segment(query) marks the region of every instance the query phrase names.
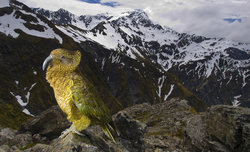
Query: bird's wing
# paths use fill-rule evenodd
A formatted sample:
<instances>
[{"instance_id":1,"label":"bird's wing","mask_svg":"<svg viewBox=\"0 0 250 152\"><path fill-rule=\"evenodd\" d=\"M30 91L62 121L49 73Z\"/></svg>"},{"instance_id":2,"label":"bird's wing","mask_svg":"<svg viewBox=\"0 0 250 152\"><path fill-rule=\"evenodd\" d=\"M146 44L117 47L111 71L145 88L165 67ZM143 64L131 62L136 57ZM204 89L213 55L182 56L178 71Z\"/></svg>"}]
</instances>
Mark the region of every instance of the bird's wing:
<instances>
[{"instance_id":1,"label":"bird's wing","mask_svg":"<svg viewBox=\"0 0 250 152\"><path fill-rule=\"evenodd\" d=\"M71 87L72 97L73 95L73 100L76 106L83 114L87 116L91 119L95 119L101 123L107 123L110 121L111 117L108 110L103 103L96 89L86 78L80 76L73 79L73 86Z\"/></svg>"}]
</instances>

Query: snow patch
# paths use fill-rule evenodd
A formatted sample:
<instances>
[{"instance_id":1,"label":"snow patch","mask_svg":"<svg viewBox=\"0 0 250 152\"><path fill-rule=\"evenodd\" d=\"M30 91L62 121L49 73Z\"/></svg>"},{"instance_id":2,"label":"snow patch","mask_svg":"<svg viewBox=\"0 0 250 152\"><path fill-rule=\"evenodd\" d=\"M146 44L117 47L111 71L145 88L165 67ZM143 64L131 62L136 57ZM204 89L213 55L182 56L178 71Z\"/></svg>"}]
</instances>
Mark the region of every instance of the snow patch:
<instances>
[{"instance_id":1,"label":"snow patch","mask_svg":"<svg viewBox=\"0 0 250 152\"><path fill-rule=\"evenodd\" d=\"M29 112L31 111L29 111L27 108L23 109L22 113L23 111L24 113L33 117L35 116Z\"/></svg>"},{"instance_id":2,"label":"snow patch","mask_svg":"<svg viewBox=\"0 0 250 152\"><path fill-rule=\"evenodd\" d=\"M36 84L35 82L34 84L32 84L27 93L25 96L27 100L27 103L29 103L30 92L32 89Z\"/></svg>"},{"instance_id":3,"label":"snow patch","mask_svg":"<svg viewBox=\"0 0 250 152\"><path fill-rule=\"evenodd\" d=\"M159 97L161 97L161 90L163 85L166 78L167 77L163 75L163 76L158 79L158 92L156 92Z\"/></svg>"},{"instance_id":4,"label":"snow patch","mask_svg":"<svg viewBox=\"0 0 250 152\"><path fill-rule=\"evenodd\" d=\"M35 82L34 84L32 84L25 96L27 102L25 102L23 101L21 96L20 95L16 95L12 92L10 92L11 95L15 97L18 103L23 107L27 106L29 102L30 92L32 89L36 84ZM25 91L27 88L24 88Z\"/></svg>"},{"instance_id":5,"label":"snow patch","mask_svg":"<svg viewBox=\"0 0 250 152\"><path fill-rule=\"evenodd\" d=\"M114 63L119 63L121 59L120 55L118 54L111 53L110 57L108 58L111 58L111 62Z\"/></svg>"},{"instance_id":6,"label":"snow patch","mask_svg":"<svg viewBox=\"0 0 250 152\"><path fill-rule=\"evenodd\" d=\"M86 38L87 37L99 43L109 49L116 49L118 46L118 42L121 43L123 42L123 40L119 34L117 34L116 30L110 25L108 24L106 24L104 25L106 29L103 31L108 35L102 34L98 33L100 32L95 33L89 32L86 34Z\"/></svg>"},{"instance_id":7,"label":"snow patch","mask_svg":"<svg viewBox=\"0 0 250 152\"><path fill-rule=\"evenodd\" d=\"M165 95L164 100L165 102L167 99L171 94L174 88L174 84L171 84L170 89L167 95Z\"/></svg>"},{"instance_id":8,"label":"snow patch","mask_svg":"<svg viewBox=\"0 0 250 152\"><path fill-rule=\"evenodd\" d=\"M129 13L127 12L123 12L125 13L117 14L113 14L113 16L109 21L117 20L118 19L129 15Z\"/></svg>"},{"instance_id":9,"label":"snow patch","mask_svg":"<svg viewBox=\"0 0 250 152\"><path fill-rule=\"evenodd\" d=\"M104 68L106 60L104 57L102 61L102 65L101 68L103 72Z\"/></svg>"},{"instance_id":10,"label":"snow patch","mask_svg":"<svg viewBox=\"0 0 250 152\"><path fill-rule=\"evenodd\" d=\"M94 41L98 42L99 43L105 47L109 49L115 49L117 46L118 45L115 40L114 37L108 37L104 35L98 34L94 35L94 34L89 32L86 36Z\"/></svg>"},{"instance_id":11,"label":"snow patch","mask_svg":"<svg viewBox=\"0 0 250 152\"><path fill-rule=\"evenodd\" d=\"M127 34L127 35L132 36L132 32L127 28L123 26L119 28Z\"/></svg>"},{"instance_id":12,"label":"snow patch","mask_svg":"<svg viewBox=\"0 0 250 152\"><path fill-rule=\"evenodd\" d=\"M225 84L229 84L229 83L232 79L232 75L231 75L227 83Z\"/></svg>"},{"instance_id":13,"label":"snow patch","mask_svg":"<svg viewBox=\"0 0 250 152\"><path fill-rule=\"evenodd\" d=\"M250 73L248 69L246 72L245 70L242 74L243 83L242 84L242 88L247 84L246 79L246 78L250 76ZM247 75L247 73L248 73L248 74Z\"/></svg>"},{"instance_id":14,"label":"snow patch","mask_svg":"<svg viewBox=\"0 0 250 152\"><path fill-rule=\"evenodd\" d=\"M23 107L27 106L28 102L25 102L23 101L21 96L20 95L16 95L12 92L10 92L11 95L15 97L18 103ZM31 114L27 108L26 108L22 110L24 111L21 111L28 115L33 116L35 115Z\"/></svg>"},{"instance_id":15,"label":"snow patch","mask_svg":"<svg viewBox=\"0 0 250 152\"><path fill-rule=\"evenodd\" d=\"M38 23L33 23L32 21L32 24L36 25L40 25L44 27L44 31L41 32L36 30L31 30L25 27L24 25L26 22L26 21L20 18L15 19L16 15L16 10L15 10L9 15L5 15L0 17L0 32L13 37L14 38L16 38L20 35L15 30L19 29L23 31L24 33L35 36L40 37L46 38L57 39L62 45L62 38L54 32L52 28L51 28L45 23L38 18L37 17ZM29 15L31 14L29 13L28 13ZM34 17L34 14L33 15Z\"/></svg>"},{"instance_id":16,"label":"snow patch","mask_svg":"<svg viewBox=\"0 0 250 152\"><path fill-rule=\"evenodd\" d=\"M20 82L16 80L15 82L17 86L19 83Z\"/></svg>"},{"instance_id":17,"label":"snow patch","mask_svg":"<svg viewBox=\"0 0 250 152\"><path fill-rule=\"evenodd\" d=\"M86 41L86 36L85 38L84 33L78 30L71 28L73 27L67 26L68 27L62 26L58 26L56 25L57 28L70 37L74 39L74 41L78 42L79 43L84 42L82 41Z\"/></svg>"},{"instance_id":18,"label":"snow patch","mask_svg":"<svg viewBox=\"0 0 250 152\"><path fill-rule=\"evenodd\" d=\"M22 107L27 106L28 102L25 102L23 101L21 96L20 95L16 95L12 92L10 92L11 95L15 97L17 101Z\"/></svg>"},{"instance_id":19,"label":"snow patch","mask_svg":"<svg viewBox=\"0 0 250 152\"><path fill-rule=\"evenodd\" d=\"M219 56L215 56L217 57L213 57L210 61L209 59L205 64L205 65L206 70L205 75L207 79L212 73L212 71L213 71L216 64L217 62L218 64L217 60L219 59Z\"/></svg>"},{"instance_id":20,"label":"snow patch","mask_svg":"<svg viewBox=\"0 0 250 152\"><path fill-rule=\"evenodd\" d=\"M127 54L130 58L135 59L136 59L136 57L131 49L131 47L127 52ZM141 56L142 56L138 51L137 50L137 54Z\"/></svg>"},{"instance_id":21,"label":"snow patch","mask_svg":"<svg viewBox=\"0 0 250 152\"><path fill-rule=\"evenodd\" d=\"M232 103L233 106L236 107L240 105L241 104L239 100L238 99L243 95L237 95L239 96L234 96L234 101Z\"/></svg>"}]
</instances>

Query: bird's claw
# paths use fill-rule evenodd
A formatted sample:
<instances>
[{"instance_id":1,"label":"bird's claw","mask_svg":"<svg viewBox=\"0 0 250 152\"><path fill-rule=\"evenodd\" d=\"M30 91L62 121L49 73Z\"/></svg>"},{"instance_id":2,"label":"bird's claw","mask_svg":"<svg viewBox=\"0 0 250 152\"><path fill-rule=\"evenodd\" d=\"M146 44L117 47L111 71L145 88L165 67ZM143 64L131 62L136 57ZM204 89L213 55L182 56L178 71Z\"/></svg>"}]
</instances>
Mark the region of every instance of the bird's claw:
<instances>
[{"instance_id":1,"label":"bird's claw","mask_svg":"<svg viewBox=\"0 0 250 152\"><path fill-rule=\"evenodd\" d=\"M62 134L58 137L62 139L66 137L69 133L74 132L75 128L73 125L73 124L70 126L71 127L62 132Z\"/></svg>"},{"instance_id":2,"label":"bird's claw","mask_svg":"<svg viewBox=\"0 0 250 152\"><path fill-rule=\"evenodd\" d=\"M66 137L68 134L73 133L77 134L81 136L83 136L85 135L81 133L77 131L76 131L74 126L72 123L71 127L62 132L62 134L58 137L62 139Z\"/></svg>"}]
</instances>

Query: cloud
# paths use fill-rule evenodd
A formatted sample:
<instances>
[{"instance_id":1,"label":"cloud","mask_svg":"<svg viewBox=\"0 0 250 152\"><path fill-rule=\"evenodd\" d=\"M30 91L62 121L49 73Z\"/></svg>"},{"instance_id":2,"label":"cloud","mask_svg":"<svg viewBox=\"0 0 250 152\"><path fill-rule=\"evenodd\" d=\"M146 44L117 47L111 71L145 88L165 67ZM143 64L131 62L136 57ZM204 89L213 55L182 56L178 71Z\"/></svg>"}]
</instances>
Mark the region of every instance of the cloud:
<instances>
[{"instance_id":1,"label":"cloud","mask_svg":"<svg viewBox=\"0 0 250 152\"><path fill-rule=\"evenodd\" d=\"M86 15L86 14L90 15L94 15L107 12L112 14L112 13L116 14L117 13L121 13L129 10L133 10L131 8L123 7L110 7L110 5L114 6L115 4L115 2L110 2L109 0L109 3L103 2L98 3L98 1L95 2L97 3L91 3L85 2L78 0L20 0L20 2L22 2L30 7L39 8L37 7L48 9L54 11L59 10L57 9L63 8L77 15Z\"/></svg>"},{"instance_id":2,"label":"cloud","mask_svg":"<svg viewBox=\"0 0 250 152\"><path fill-rule=\"evenodd\" d=\"M155 16L156 20L161 21L161 24L165 24L175 29L180 32L194 33L198 35L201 35L209 37L225 37L228 39L244 42L250 43L250 37L246 33L250 34L250 20L249 16L247 16L250 12L248 8L250 8L249 4L239 5L236 6L232 3L221 3L219 4L202 5L194 8L185 8L172 11L163 14L157 13L160 15L159 17ZM235 16L241 19L241 23L237 22L229 23L224 20L224 18L235 18ZM165 18L165 20L162 19Z\"/></svg>"},{"instance_id":3,"label":"cloud","mask_svg":"<svg viewBox=\"0 0 250 152\"><path fill-rule=\"evenodd\" d=\"M100 4L93 4L82 2L78 0L20 0L29 6L34 7L41 7L47 9L54 10L58 10L59 8L63 8L70 11L75 14L79 15L88 14L95 14L108 12L109 13L119 13L135 9L141 9L148 13L149 17L156 23L170 27L179 32L186 32L191 34L195 34L210 37L224 37L228 39L244 42L250 43L250 22L250 2L247 0L152 0L97 0ZM224 20L226 18L234 18L241 19L242 23L236 22L230 23ZM112 7L106 6L102 4L110 2L117 2L118 6Z\"/></svg>"}]
</instances>

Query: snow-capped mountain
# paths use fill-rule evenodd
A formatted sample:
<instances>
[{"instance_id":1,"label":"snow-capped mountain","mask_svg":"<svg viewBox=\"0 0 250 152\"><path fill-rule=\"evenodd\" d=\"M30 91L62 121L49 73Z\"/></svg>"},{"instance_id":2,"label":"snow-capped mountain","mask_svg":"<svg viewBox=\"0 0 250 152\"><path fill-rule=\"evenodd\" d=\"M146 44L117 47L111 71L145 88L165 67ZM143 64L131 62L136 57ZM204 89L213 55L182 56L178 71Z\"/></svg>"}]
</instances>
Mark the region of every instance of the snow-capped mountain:
<instances>
[{"instance_id":1,"label":"snow-capped mountain","mask_svg":"<svg viewBox=\"0 0 250 152\"><path fill-rule=\"evenodd\" d=\"M56 39L61 43L62 43L62 39L53 29L50 25L46 23L30 10L26 8L23 8L27 10L20 9L21 6L22 9L23 5L18 5L18 3L10 3L9 5L5 5L3 6L8 7L12 6L14 8L19 8L19 9L5 10L7 11L6 15L4 11L1 12L0 17L0 21L1 25L0 26L0 32L1 32L14 38L16 38L20 35L20 31L33 36L41 37L45 38ZM7 2L5 3L7 4L8 0L2 0ZM25 14L26 18L22 18Z\"/></svg>"},{"instance_id":2,"label":"snow-capped mountain","mask_svg":"<svg viewBox=\"0 0 250 152\"><path fill-rule=\"evenodd\" d=\"M42 15L49 19L50 20L55 24L62 25L73 25L80 28L85 30L89 30L91 29L101 22L106 20L108 17L108 15L102 14L97 15L93 16L89 15L85 15L77 16L73 14L62 8L55 12L43 9L44 8L34 8L33 10L37 13Z\"/></svg>"},{"instance_id":3,"label":"snow-capped mountain","mask_svg":"<svg viewBox=\"0 0 250 152\"><path fill-rule=\"evenodd\" d=\"M131 57L125 52L122 53L114 48L110 50L110 46L101 45L92 39L88 34L97 35L104 34L106 25L107 15L84 16L89 19L88 24L85 24L86 20L82 21L81 25L86 25L85 29L63 23L63 25L53 23L45 17L36 13L27 6L15 0L5 0L0 2L0 103L0 107L2 107L0 115L0 125L5 127L9 125L19 127L22 122L29 117L36 115L56 103L52 89L46 81L45 76L45 72L41 69L44 59L50 54L51 50L58 48L65 48L71 50L80 50L82 53L82 59L79 68L93 84L96 87L105 103L113 114L123 108L137 104L144 103L156 104L174 98L186 99L190 105L198 111L205 111L206 105L201 100L181 84L181 83L174 75L167 72L158 67L149 60L139 56L131 50ZM76 19L72 20L66 20L70 23L80 23L77 16L71 14L68 16ZM64 10L60 9L59 12L69 14ZM60 15L57 15L56 19L61 19ZM110 43L111 38L104 42ZM113 40L117 40L116 36Z\"/></svg>"},{"instance_id":4,"label":"snow-capped mountain","mask_svg":"<svg viewBox=\"0 0 250 152\"><path fill-rule=\"evenodd\" d=\"M182 82L192 91L209 104L232 104L237 100L243 106L250 106L250 87L249 83L250 79L250 44L231 41L221 38L209 38L183 33L179 33L169 28L153 23L149 18L146 13L140 10L136 10L131 12L126 12L115 16L108 14L101 14L94 16L85 15L81 16L77 16L65 10L61 9L55 12L49 11L42 9L34 9L37 13L46 17L54 23L63 32L74 39L77 42L93 41L98 43L109 49L113 50L126 55L134 59L143 58L148 59L153 63L159 64L163 70L172 72L177 75Z\"/></svg>"},{"instance_id":5,"label":"snow-capped mountain","mask_svg":"<svg viewBox=\"0 0 250 152\"><path fill-rule=\"evenodd\" d=\"M40 66L44 57L48 56L47 49L53 49L59 47L67 47L66 45L71 45L71 47L75 47L73 40L55 27L56 26L44 17L35 13L27 6L15 0L2 0L0 3L0 72L0 82L1 86L0 91L0 105L6 108L5 114L0 115L1 119L6 116L12 117L16 117L16 122L12 123L17 124L27 116L23 117L23 113L32 116L41 110L53 105L54 99L50 98L50 92L46 82L42 82L44 78ZM3 123L9 123L8 121Z\"/></svg>"}]
</instances>

